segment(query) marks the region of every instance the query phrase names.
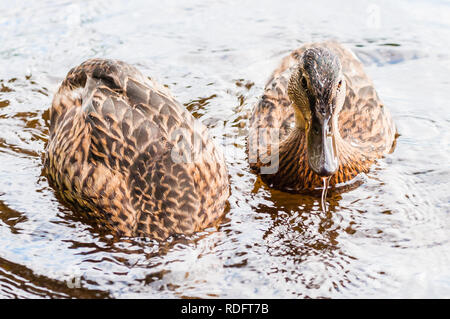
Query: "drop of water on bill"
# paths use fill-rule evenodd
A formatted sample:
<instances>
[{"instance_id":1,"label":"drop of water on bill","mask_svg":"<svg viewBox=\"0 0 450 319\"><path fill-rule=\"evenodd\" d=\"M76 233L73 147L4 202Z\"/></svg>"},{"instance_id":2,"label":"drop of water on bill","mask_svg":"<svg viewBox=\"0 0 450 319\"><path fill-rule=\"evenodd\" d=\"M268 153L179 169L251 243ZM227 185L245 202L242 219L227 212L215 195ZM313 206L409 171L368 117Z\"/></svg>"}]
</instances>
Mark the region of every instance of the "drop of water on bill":
<instances>
[{"instance_id":1,"label":"drop of water on bill","mask_svg":"<svg viewBox=\"0 0 450 319\"><path fill-rule=\"evenodd\" d=\"M326 199L329 183L331 176L329 177L323 177L323 186L321 199L321 203L322 211L326 213L327 209L326 204Z\"/></svg>"}]
</instances>

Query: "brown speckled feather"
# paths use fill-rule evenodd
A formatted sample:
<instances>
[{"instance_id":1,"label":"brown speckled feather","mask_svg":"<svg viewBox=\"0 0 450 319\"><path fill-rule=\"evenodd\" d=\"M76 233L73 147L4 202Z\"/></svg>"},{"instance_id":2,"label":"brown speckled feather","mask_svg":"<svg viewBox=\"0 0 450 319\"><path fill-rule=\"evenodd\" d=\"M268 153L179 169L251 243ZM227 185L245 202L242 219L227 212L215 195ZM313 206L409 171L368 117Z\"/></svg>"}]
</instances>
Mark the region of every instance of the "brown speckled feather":
<instances>
[{"instance_id":1,"label":"brown speckled feather","mask_svg":"<svg viewBox=\"0 0 450 319\"><path fill-rule=\"evenodd\" d=\"M295 121L294 112L288 93L289 80L297 65L301 56L306 49L316 47L325 47L332 51L339 57L346 82L346 98L342 109L339 114L338 122L340 137L337 141L337 147L339 151L339 171L335 173L330 181L331 185L348 181L361 172L367 172L374 161L392 149L396 134L396 129L389 112L381 102L375 90L372 82L365 73L362 64L353 53L336 42L309 43L296 50L282 60L281 64L273 73L266 85L263 96L255 106L250 121L250 132L247 146L249 150L253 149L253 159L256 154L275 155L279 157L279 170L273 174L261 174L262 179L270 185L279 189L294 191L309 190L323 186L323 180L309 168L306 157L306 138L303 131L293 132ZM261 132L260 128L280 128L280 141L278 154L271 154L270 143L269 130ZM265 161L262 155L255 161L250 161L251 168L259 173ZM266 141L258 144L258 140Z\"/></svg>"},{"instance_id":2,"label":"brown speckled feather","mask_svg":"<svg viewBox=\"0 0 450 319\"><path fill-rule=\"evenodd\" d=\"M143 76L137 69L123 62L110 60L92 59L71 70L55 95L50 111L50 138L46 149L45 168L50 181L64 200L84 211L101 225L119 235L130 236L147 236L157 239L164 239L173 234L189 234L214 224L223 213L229 192L227 171L223 154L208 137L207 129L200 123L171 96L167 89Z\"/></svg>"}]
</instances>

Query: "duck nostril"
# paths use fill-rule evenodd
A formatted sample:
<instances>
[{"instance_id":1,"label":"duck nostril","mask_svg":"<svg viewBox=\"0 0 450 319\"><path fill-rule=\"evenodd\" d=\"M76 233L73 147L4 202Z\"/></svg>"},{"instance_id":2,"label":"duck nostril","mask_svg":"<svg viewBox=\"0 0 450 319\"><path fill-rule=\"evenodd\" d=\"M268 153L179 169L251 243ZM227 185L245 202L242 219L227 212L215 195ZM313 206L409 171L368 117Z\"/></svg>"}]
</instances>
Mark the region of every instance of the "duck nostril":
<instances>
[{"instance_id":1,"label":"duck nostril","mask_svg":"<svg viewBox=\"0 0 450 319\"><path fill-rule=\"evenodd\" d=\"M319 134L320 129L319 129L318 125L313 125L312 127L313 129L313 131L315 134Z\"/></svg>"},{"instance_id":2,"label":"duck nostril","mask_svg":"<svg viewBox=\"0 0 450 319\"><path fill-rule=\"evenodd\" d=\"M319 176L323 177L327 177L332 176L335 172L336 171L335 169L331 169L324 166L323 168L322 166L318 172L316 172Z\"/></svg>"}]
</instances>

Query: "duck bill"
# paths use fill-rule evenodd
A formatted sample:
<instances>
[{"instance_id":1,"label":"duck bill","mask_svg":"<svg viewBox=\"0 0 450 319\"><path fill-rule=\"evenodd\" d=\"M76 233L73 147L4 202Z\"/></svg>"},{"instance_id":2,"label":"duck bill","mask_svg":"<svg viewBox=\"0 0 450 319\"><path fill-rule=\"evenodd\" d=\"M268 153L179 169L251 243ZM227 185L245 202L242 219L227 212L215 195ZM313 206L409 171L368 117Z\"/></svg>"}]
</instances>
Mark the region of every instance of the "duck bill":
<instances>
[{"instance_id":1,"label":"duck bill","mask_svg":"<svg viewBox=\"0 0 450 319\"><path fill-rule=\"evenodd\" d=\"M307 150L308 163L311 169L317 174L324 177L333 175L338 169L338 162L334 131L332 126L331 115L323 120L323 122L315 117L312 119L311 128L308 133Z\"/></svg>"}]
</instances>

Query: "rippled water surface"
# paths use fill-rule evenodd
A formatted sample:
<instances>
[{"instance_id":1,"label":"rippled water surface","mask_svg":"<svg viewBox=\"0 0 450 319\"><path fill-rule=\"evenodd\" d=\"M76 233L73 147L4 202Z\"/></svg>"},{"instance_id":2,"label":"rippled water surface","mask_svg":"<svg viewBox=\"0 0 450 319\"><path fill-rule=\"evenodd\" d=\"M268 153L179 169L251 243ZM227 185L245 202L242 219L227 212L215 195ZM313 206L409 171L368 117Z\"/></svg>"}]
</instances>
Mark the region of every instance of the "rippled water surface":
<instances>
[{"instance_id":1,"label":"rippled water surface","mask_svg":"<svg viewBox=\"0 0 450 319\"><path fill-rule=\"evenodd\" d=\"M450 3L442 1L352 1L344 5L334 1L152 1L2 1L0 8L0 297L138 297L264 297L287 298L322 297L450 297L450 110ZM209 229L190 238L175 238L163 243L131 239L115 240L99 233L58 202L42 171L42 157L48 133L44 120L54 92L70 68L91 57L105 57L122 59L136 66L145 74L168 86L177 99L209 127L212 135L223 144L228 162L231 185L230 208L219 228ZM323 213L320 208L320 196L294 195L272 190L260 183L247 164L244 145L249 112L261 94L266 80L284 55L305 42L336 39L354 50L363 62L381 97L390 109L400 133L395 152L379 162L370 173L361 177L362 186L337 194L329 194L329 212Z\"/></svg>"}]
</instances>

